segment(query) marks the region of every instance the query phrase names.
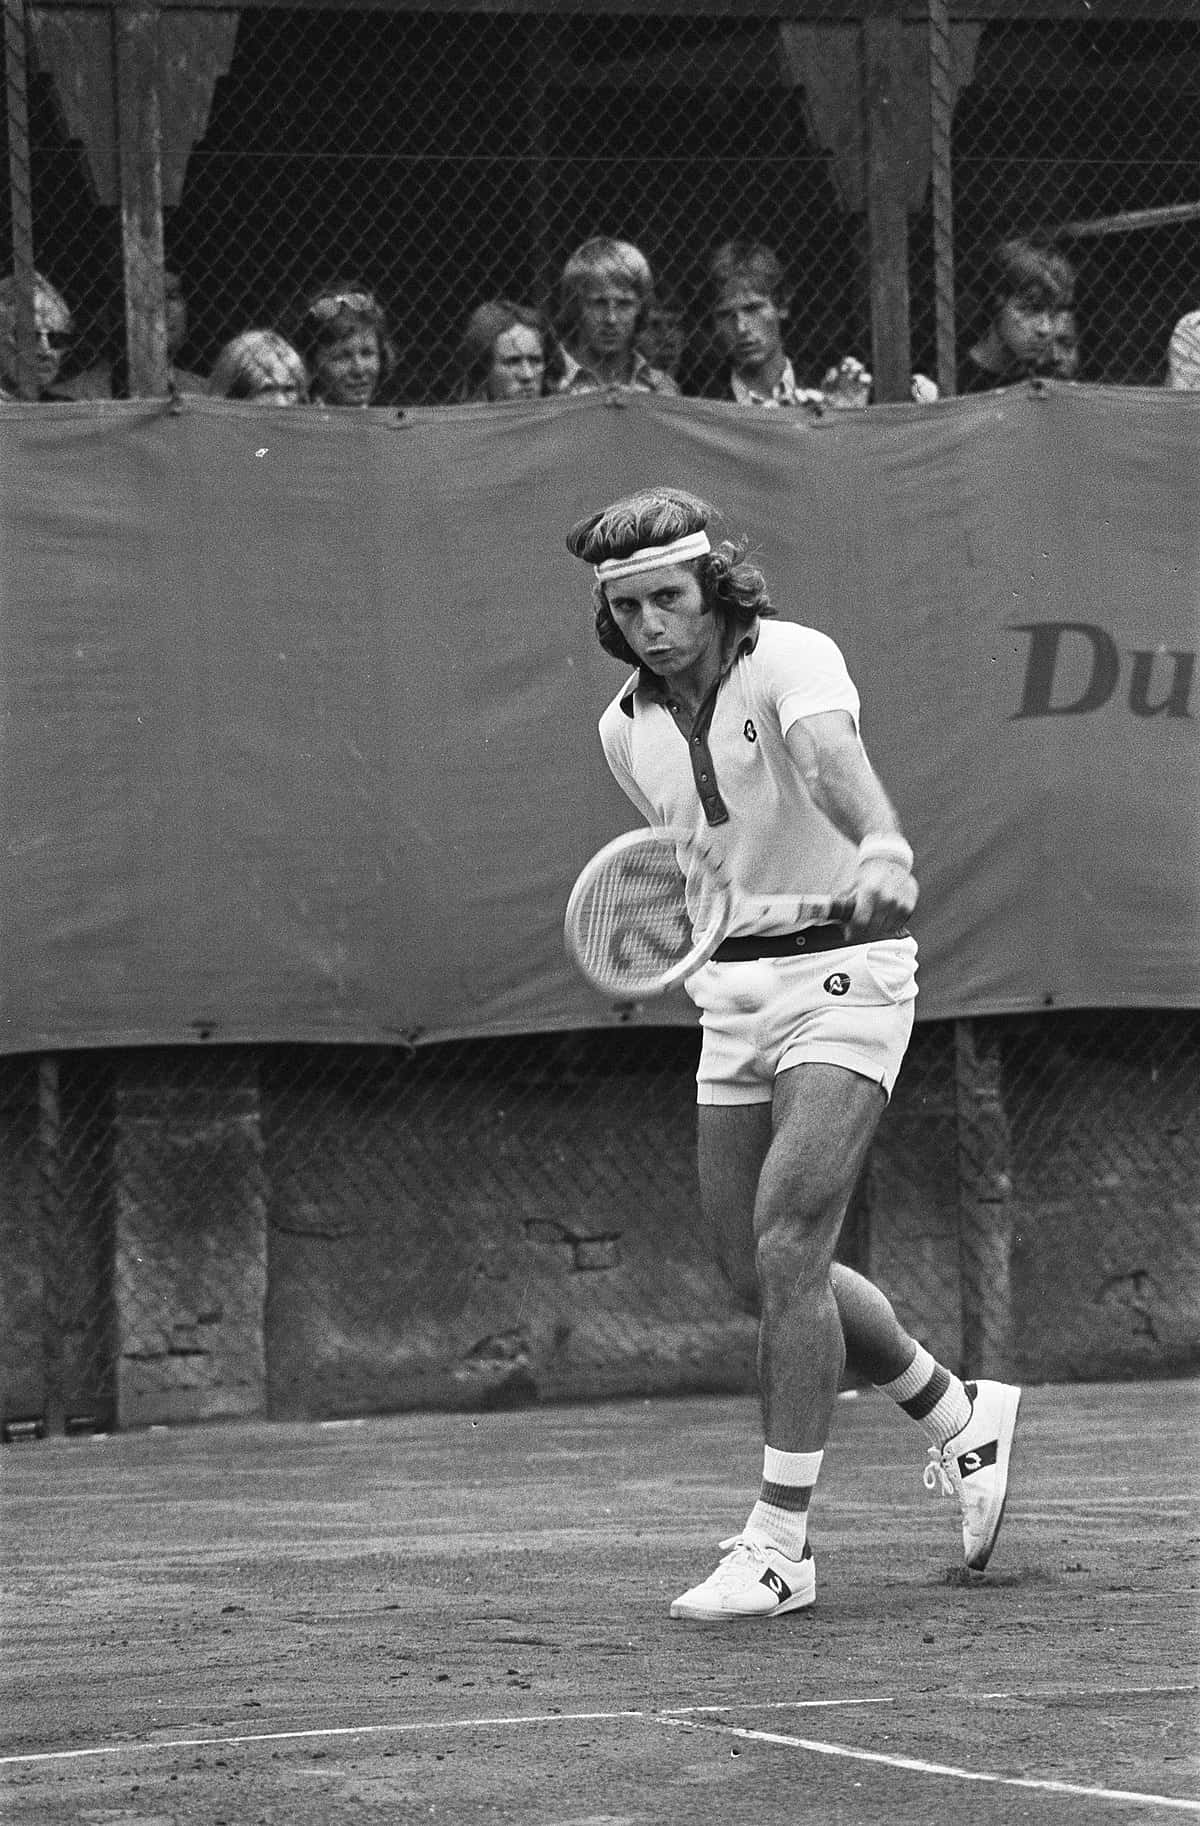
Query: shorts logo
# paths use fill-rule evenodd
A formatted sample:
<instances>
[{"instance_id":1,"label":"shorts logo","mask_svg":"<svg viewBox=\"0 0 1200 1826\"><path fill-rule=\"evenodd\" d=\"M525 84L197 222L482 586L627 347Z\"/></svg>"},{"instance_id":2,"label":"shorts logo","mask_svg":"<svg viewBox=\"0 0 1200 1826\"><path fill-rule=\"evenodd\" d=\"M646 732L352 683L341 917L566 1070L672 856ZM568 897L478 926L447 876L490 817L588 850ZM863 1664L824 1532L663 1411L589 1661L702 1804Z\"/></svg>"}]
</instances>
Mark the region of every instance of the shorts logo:
<instances>
[{"instance_id":1,"label":"shorts logo","mask_svg":"<svg viewBox=\"0 0 1200 1826\"><path fill-rule=\"evenodd\" d=\"M823 987L828 994L837 997L844 996L849 990L851 986L851 980L849 976L843 973L835 973L824 980Z\"/></svg>"},{"instance_id":2,"label":"shorts logo","mask_svg":"<svg viewBox=\"0 0 1200 1826\"><path fill-rule=\"evenodd\" d=\"M755 743L758 739L756 728L752 720L747 718L743 730L744 737L750 743Z\"/></svg>"}]
</instances>

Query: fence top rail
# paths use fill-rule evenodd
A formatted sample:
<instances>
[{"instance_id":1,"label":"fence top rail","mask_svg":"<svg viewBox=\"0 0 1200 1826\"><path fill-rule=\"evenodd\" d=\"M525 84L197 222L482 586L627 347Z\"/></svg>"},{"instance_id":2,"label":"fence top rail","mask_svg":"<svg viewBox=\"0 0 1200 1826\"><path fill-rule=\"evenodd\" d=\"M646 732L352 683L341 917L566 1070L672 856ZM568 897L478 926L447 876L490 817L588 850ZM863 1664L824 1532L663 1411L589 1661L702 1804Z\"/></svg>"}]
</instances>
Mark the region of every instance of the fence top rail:
<instances>
[{"instance_id":1,"label":"fence top rail","mask_svg":"<svg viewBox=\"0 0 1200 1826\"><path fill-rule=\"evenodd\" d=\"M767 19L808 24L851 22L882 13L896 13L909 22L925 23L938 0L238 0L237 5L228 0L37 0L36 11L111 10L200 12L258 10L307 11L360 11L460 15L542 15L560 18L599 16L705 17ZM1085 7L1080 0L941 0L948 20L966 23L1164 23L1196 21L1196 0L1090 0Z\"/></svg>"}]
</instances>

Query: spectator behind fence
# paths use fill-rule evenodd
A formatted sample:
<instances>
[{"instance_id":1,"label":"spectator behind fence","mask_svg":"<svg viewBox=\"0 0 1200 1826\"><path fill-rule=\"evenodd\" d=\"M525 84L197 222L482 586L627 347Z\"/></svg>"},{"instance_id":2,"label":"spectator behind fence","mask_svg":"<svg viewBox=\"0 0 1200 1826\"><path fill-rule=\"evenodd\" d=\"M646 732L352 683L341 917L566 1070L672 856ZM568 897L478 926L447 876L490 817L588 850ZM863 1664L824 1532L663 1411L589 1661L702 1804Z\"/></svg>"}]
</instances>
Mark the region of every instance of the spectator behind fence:
<instances>
[{"instance_id":1,"label":"spectator behind fence","mask_svg":"<svg viewBox=\"0 0 1200 1826\"><path fill-rule=\"evenodd\" d=\"M65 377L55 392L71 399L114 398L126 394L123 311L115 305L108 314L107 328L102 332L100 352L86 365ZM201 374L181 364L178 358L185 348L189 332L188 306L183 278L177 271L168 270L163 273L168 384L173 393L203 394L208 392L208 382Z\"/></svg>"},{"instance_id":2,"label":"spectator behind fence","mask_svg":"<svg viewBox=\"0 0 1200 1826\"><path fill-rule=\"evenodd\" d=\"M63 295L39 273L33 275L34 289L35 376L38 399L43 401L64 397L55 387L74 333L72 313ZM14 401L20 398L18 368L17 331L17 279L10 275L0 281L0 400Z\"/></svg>"},{"instance_id":3,"label":"spectator behind fence","mask_svg":"<svg viewBox=\"0 0 1200 1826\"><path fill-rule=\"evenodd\" d=\"M309 295L301 309L292 343L301 355L308 373L310 399L327 406L361 408L377 403L381 390L394 372L396 357L385 314L374 293L360 281L350 280L324 285Z\"/></svg>"},{"instance_id":4,"label":"spectator behind fence","mask_svg":"<svg viewBox=\"0 0 1200 1826\"><path fill-rule=\"evenodd\" d=\"M1200 390L1200 310L1185 315L1176 323L1168 346L1166 387L1172 390Z\"/></svg>"},{"instance_id":5,"label":"spectator behind fence","mask_svg":"<svg viewBox=\"0 0 1200 1826\"><path fill-rule=\"evenodd\" d=\"M546 316L532 307L502 297L479 304L468 318L458 352L461 376L454 395L456 400L498 402L542 397L558 391L564 374L564 353Z\"/></svg>"},{"instance_id":6,"label":"spectator behind fence","mask_svg":"<svg viewBox=\"0 0 1200 1826\"><path fill-rule=\"evenodd\" d=\"M1050 246L1026 237L1003 241L992 253L988 277L988 324L982 335L969 348L959 368L958 393L976 393L1042 375L1071 378L1078 372L1078 334L1072 355L1062 345L1062 328L1069 314L1073 331L1075 272L1067 258ZM1059 372L1064 364L1072 368L1070 375ZM1061 336L1055 352L1056 325Z\"/></svg>"},{"instance_id":7,"label":"spectator behind fence","mask_svg":"<svg viewBox=\"0 0 1200 1826\"><path fill-rule=\"evenodd\" d=\"M307 375L301 356L284 337L271 329L250 329L239 334L224 345L215 361L208 389L213 396L241 400L253 400L269 406L288 406L304 403L308 396Z\"/></svg>"},{"instance_id":8,"label":"spectator behind fence","mask_svg":"<svg viewBox=\"0 0 1200 1826\"><path fill-rule=\"evenodd\" d=\"M570 393L593 391L612 385L657 393L676 394L680 390L669 374L651 364L636 346L653 302L653 278L649 262L636 246L623 240L600 236L584 243L568 258L560 279L561 331L565 354L565 370L559 391Z\"/></svg>"},{"instance_id":9,"label":"spectator behind fence","mask_svg":"<svg viewBox=\"0 0 1200 1826\"><path fill-rule=\"evenodd\" d=\"M672 293L657 290L649 303L642 329L637 338L637 350L651 365L678 383L687 342L686 321L682 306Z\"/></svg>"},{"instance_id":10,"label":"spectator behind fence","mask_svg":"<svg viewBox=\"0 0 1200 1826\"><path fill-rule=\"evenodd\" d=\"M735 239L720 244L710 254L707 272L708 304L714 344L711 354L691 375L685 390L742 404L770 408L821 405L823 397L819 389L800 387L783 337L790 314L790 295L780 260L768 245L748 239Z\"/></svg>"}]
</instances>

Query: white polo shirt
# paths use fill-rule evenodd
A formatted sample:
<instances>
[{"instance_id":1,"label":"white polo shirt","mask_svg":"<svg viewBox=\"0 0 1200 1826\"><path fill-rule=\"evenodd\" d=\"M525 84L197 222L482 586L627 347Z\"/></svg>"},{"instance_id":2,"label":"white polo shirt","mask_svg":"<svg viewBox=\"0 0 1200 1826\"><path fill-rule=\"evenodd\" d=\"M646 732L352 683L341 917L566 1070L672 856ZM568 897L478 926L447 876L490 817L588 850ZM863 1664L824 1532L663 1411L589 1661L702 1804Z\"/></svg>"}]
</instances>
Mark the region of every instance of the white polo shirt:
<instances>
[{"instance_id":1,"label":"white polo shirt","mask_svg":"<svg viewBox=\"0 0 1200 1826\"><path fill-rule=\"evenodd\" d=\"M722 857L734 889L734 916L729 935L786 930L786 923L764 921L755 901L764 896L827 892L848 888L855 874L857 850L816 807L784 740L789 727L799 718L833 710L847 710L858 730L859 698L837 644L817 630L769 618L750 627L687 737L672 718L662 680L644 669L630 679L606 709L598 725L606 758L616 780L651 826L693 832ZM694 918L702 902L702 878L684 850L679 858L688 876L688 898Z\"/></svg>"}]
</instances>

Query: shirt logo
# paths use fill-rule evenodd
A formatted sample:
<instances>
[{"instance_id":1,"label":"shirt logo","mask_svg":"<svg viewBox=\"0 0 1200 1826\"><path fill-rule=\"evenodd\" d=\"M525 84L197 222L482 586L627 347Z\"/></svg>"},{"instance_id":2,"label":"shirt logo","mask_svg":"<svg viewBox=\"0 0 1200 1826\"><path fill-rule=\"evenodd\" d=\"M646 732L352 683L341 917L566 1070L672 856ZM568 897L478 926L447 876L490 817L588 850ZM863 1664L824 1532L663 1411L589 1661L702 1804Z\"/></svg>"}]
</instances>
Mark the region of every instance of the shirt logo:
<instances>
[{"instance_id":1,"label":"shirt logo","mask_svg":"<svg viewBox=\"0 0 1200 1826\"><path fill-rule=\"evenodd\" d=\"M851 980L849 976L843 973L835 973L824 980L823 987L828 994L837 997L844 996L849 990L851 986Z\"/></svg>"},{"instance_id":2,"label":"shirt logo","mask_svg":"<svg viewBox=\"0 0 1200 1826\"><path fill-rule=\"evenodd\" d=\"M750 718L747 718L743 730L744 738L750 743L755 743L758 739L757 731L753 722Z\"/></svg>"}]
</instances>

